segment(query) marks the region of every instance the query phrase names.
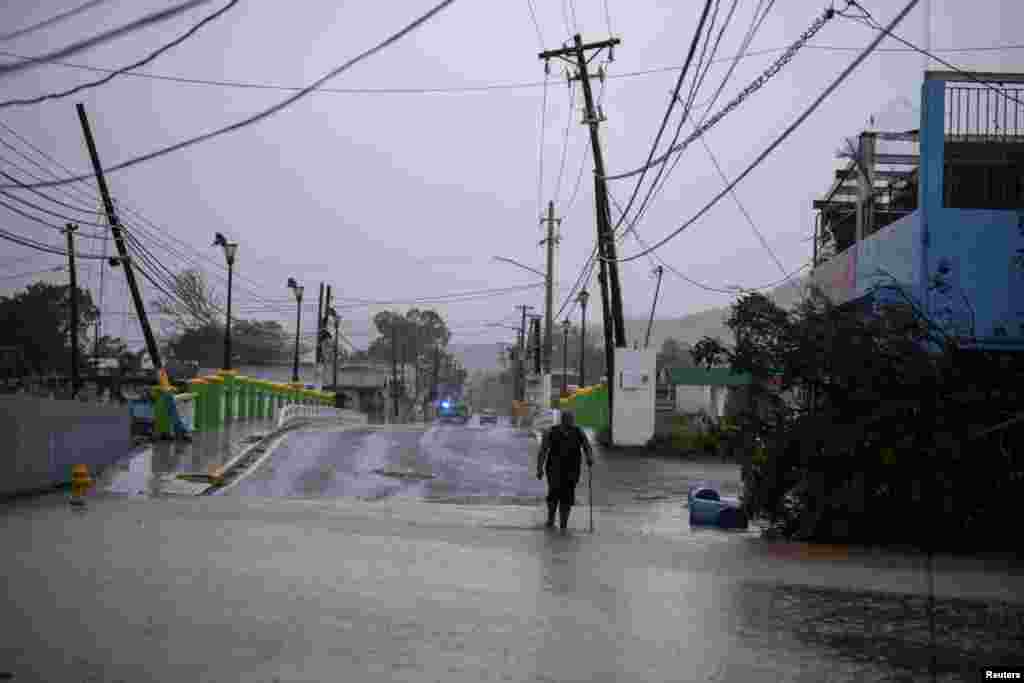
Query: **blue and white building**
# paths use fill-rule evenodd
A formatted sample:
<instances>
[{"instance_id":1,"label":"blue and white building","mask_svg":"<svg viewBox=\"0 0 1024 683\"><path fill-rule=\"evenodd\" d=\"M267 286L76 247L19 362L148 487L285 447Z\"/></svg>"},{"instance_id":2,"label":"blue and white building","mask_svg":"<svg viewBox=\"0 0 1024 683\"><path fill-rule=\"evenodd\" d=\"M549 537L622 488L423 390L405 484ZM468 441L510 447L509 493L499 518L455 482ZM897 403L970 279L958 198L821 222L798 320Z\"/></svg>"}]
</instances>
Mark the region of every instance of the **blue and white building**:
<instances>
[{"instance_id":1,"label":"blue and white building","mask_svg":"<svg viewBox=\"0 0 1024 683\"><path fill-rule=\"evenodd\" d=\"M919 128L900 131L866 130L844 150L849 163L839 171L827 196L813 203L817 211L814 266L811 278L836 304L870 304L894 297L910 299L967 348L1024 351L1024 74L926 71L922 90Z\"/></svg>"}]
</instances>

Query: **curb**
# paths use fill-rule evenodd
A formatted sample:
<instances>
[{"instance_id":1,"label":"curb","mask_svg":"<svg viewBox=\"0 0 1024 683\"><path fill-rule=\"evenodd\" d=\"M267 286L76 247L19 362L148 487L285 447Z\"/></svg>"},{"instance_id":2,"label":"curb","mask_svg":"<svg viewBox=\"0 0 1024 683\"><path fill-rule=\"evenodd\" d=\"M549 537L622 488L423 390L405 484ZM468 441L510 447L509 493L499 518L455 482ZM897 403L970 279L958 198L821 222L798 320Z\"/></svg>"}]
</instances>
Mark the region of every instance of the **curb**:
<instances>
[{"instance_id":1,"label":"curb","mask_svg":"<svg viewBox=\"0 0 1024 683\"><path fill-rule=\"evenodd\" d=\"M197 477L189 480L209 484L206 488L193 495L199 496L208 495L229 485L250 467L259 457L263 455L271 445L289 432L320 423L314 421L318 418L305 418L296 420L273 430L244 450L210 475L187 475L180 478ZM341 425L343 426L357 426L357 425Z\"/></svg>"}]
</instances>

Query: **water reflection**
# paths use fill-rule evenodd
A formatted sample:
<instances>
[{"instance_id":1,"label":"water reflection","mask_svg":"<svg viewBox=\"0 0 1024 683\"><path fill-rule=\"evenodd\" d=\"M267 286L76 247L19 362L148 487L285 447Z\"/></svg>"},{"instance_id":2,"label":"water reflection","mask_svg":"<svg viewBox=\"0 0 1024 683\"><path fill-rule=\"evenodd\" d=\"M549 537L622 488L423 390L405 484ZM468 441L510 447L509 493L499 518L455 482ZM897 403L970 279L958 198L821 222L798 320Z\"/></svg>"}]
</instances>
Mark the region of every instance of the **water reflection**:
<instances>
[{"instance_id":1,"label":"water reflection","mask_svg":"<svg viewBox=\"0 0 1024 683\"><path fill-rule=\"evenodd\" d=\"M758 583L746 583L738 586L732 597L731 609L736 611L736 631L747 643L761 649L812 650L821 658L836 662L837 669L861 678L889 681L930 681L929 669L933 656L938 681L973 680L980 666L1013 661L1024 649L1024 606L950 599L935 602L935 647L931 645L926 596L873 593Z\"/></svg>"}]
</instances>

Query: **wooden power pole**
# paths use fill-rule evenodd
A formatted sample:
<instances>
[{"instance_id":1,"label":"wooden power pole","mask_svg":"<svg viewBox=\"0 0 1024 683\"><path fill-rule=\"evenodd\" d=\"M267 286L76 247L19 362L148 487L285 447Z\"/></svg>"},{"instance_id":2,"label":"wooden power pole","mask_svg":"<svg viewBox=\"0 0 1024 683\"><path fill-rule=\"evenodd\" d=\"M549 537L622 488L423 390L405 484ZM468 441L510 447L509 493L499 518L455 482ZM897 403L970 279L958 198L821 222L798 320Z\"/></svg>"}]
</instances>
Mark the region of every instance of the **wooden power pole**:
<instances>
[{"instance_id":1,"label":"wooden power pole","mask_svg":"<svg viewBox=\"0 0 1024 683\"><path fill-rule=\"evenodd\" d=\"M573 36L573 45L556 50L541 52L538 56L546 62L553 58L561 59L575 68L575 74L569 80L580 80L582 87L586 111L586 115L583 122L588 125L594 161L598 249L597 257L600 265L599 278L605 321L605 339L608 393L609 397L609 431L613 433L615 371L615 347L626 347L625 332L620 285L615 244L608 207L604 160L599 135L599 126L604 117L595 105L590 82L587 53L594 51L610 50L622 42L615 37L605 41L583 44L580 34ZM604 80L603 69L596 76Z\"/></svg>"},{"instance_id":2,"label":"wooden power pole","mask_svg":"<svg viewBox=\"0 0 1024 683\"><path fill-rule=\"evenodd\" d=\"M546 248L545 319L543 365L543 372L550 374L552 370L553 336L553 297L555 248L560 239L556 229L562 220L555 217L554 202L549 200L547 216L541 218L541 222L547 224L547 236L540 244L546 244Z\"/></svg>"},{"instance_id":3,"label":"wooden power pole","mask_svg":"<svg viewBox=\"0 0 1024 683\"><path fill-rule=\"evenodd\" d=\"M147 348L155 370L159 373L164 369L157 344L148 320L124 238L123 232L107 187L84 105L78 103L76 107L91 160L98 187L114 240L120 257L119 261L124 270L135 309L141 325Z\"/></svg>"},{"instance_id":4,"label":"wooden power pole","mask_svg":"<svg viewBox=\"0 0 1024 683\"><path fill-rule=\"evenodd\" d=\"M69 303L70 307L69 336L71 351L71 398L77 398L79 383L78 338L79 319L77 277L75 258L74 234L78 227L69 222L63 230L67 240L69 276Z\"/></svg>"}]
</instances>

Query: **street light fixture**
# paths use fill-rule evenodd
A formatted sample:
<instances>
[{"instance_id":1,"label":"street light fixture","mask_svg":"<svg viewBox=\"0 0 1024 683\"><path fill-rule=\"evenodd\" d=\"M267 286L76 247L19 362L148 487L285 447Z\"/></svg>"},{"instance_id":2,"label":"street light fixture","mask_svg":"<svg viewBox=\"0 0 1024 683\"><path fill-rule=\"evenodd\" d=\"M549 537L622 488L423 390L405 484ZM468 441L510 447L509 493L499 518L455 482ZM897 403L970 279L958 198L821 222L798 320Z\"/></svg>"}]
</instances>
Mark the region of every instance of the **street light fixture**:
<instances>
[{"instance_id":1,"label":"street light fixture","mask_svg":"<svg viewBox=\"0 0 1024 683\"><path fill-rule=\"evenodd\" d=\"M296 333L295 338L294 357L292 379L292 383L299 383L299 378L298 368L299 366L299 345L301 317L301 309L304 287L298 284L294 278L289 277L287 281L287 287L293 291L297 304Z\"/></svg>"},{"instance_id":2,"label":"street light fixture","mask_svg":"<svg viewBox=\"0 0 1024 683\"><path fill-rule=\"evenodd\" d=\"M215 232L215 238L212 246L218 246L222 247L228 267L228 286L224 357L223 367L226 371L231 369L232 350L231 327L232 294L233 274L233 267L238 247L237 243L231 243L227 241L223 234L219 232Z\"/></svg>"},{"instance_id":3,"label":"street light fixture","mask_svg":"<svg viewBox=\"0 0 1024 683\"><path fill-rule=\"evenodd\" d=\"M582 290L578 295L577 300L581 306L581 322L579 372L579 383L581 387L585 385L585 361L586 339L586 309L590 294L586 290Z\"/></svg>"},{"instance_id":4,"label":"street light fixture","mask_svg":"<svg viewBox=\"0 0 1024 683\"><path fill-rule=\"evenodd\" d=\"M499 261L511 264L541 276L543 278L547 279L547 274L542 270L528 266L510 258L499 256L492 256L493 260Z\"/></svg>"}]
</instances>

